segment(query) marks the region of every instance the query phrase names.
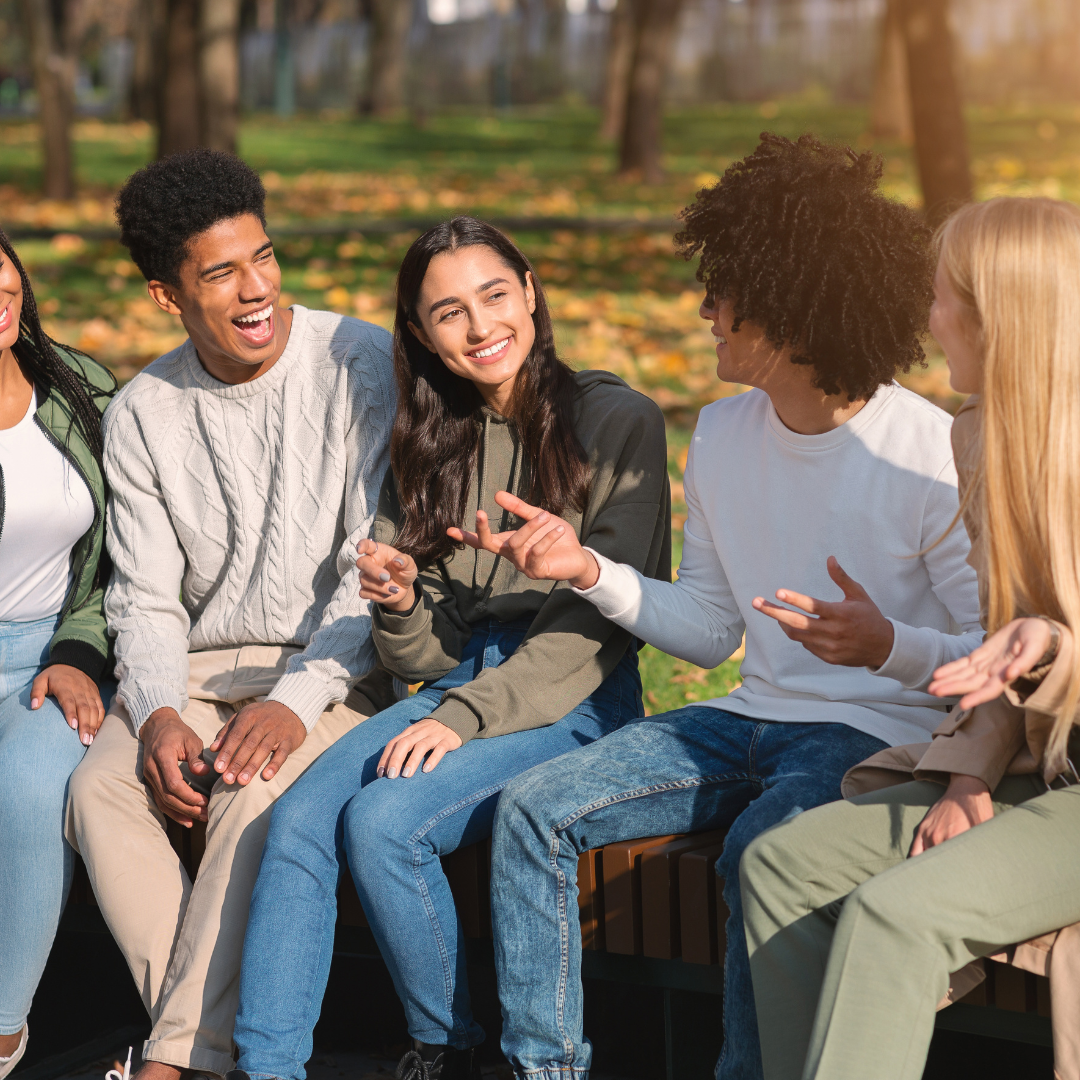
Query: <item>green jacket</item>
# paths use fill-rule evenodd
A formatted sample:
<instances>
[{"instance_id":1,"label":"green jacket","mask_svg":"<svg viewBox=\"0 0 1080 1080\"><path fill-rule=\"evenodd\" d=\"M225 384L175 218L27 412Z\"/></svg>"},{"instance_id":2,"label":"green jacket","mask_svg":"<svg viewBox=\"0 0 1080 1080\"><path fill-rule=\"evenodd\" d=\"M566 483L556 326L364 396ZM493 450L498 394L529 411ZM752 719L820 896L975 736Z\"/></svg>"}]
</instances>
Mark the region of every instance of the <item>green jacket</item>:
<instances>
[{"instance_id":1,"label":"green jacket","mask_svg":"<svg viewBox=\"0 0 1080 1080\"><path fill-rule=\"evenodd\" d=\"M458 665L473 624L490 617L502 621L531 619L531 627L514 655L497 668L484 670L472 683L447 691L432 716L455 731L463 741L551 725L573 710L604 681L633 643L631 634L605 619L589 601L575 594L566 582L532 581L502 558L466 547L426 568L418 577L417 601L411 610L398 614L373 604L372 638L383 666L404 682L434 681ZM670 489L667 472L665 420L657 405L607 371L576 372L578 391L574 426L591 466L591 487L583 513L567 511L565 516L584 544L657 580L671 580ZM528 498L530 470L514 423L485 408L481 443L472 474L464 529L473 529L475 509L483 507L498 530L514 527L509 516L493 499L500 488ZM400 517L397 488L391 471L382 490L373 535L380 542L393 544Z\"/></svg>"},{"instance_id":2,"label":"green jacket","mask_svg":"<svg viewBox=\"0 0 1080 1080\"><path fill-rule=\"evenodd\" d=\"M59 389L38 385L35 421L46 436L72 464L90 489L94 507L94 522L72 549L73 580L61 611L61 621L50 643L49 664L61 663L77 668L98 682L105 671L110 651L104 611L104 593L111 568L104 545L106 493L105 479L91 451L73 421L73 410ZM88 357L56 346L56 351L64 363L85 376L95 391L95 404L102 413L117 388L116 381L109 371ZM4 512L3 476L0 469L0 532L2 536ZM35 347L25 333L16 347L17 352Z\"/></svg>"}]
</instances>

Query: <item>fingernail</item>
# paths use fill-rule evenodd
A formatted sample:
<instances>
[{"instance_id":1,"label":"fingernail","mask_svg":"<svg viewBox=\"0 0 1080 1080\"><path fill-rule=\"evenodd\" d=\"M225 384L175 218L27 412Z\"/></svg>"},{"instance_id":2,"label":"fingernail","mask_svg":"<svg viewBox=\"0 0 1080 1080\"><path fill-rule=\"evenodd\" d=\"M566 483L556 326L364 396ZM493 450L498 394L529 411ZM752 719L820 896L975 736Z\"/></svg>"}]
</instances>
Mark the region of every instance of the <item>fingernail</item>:
<instances>
[{"instance_id":1,"label":"fingernail","mask_svg":"<svg viewBox=\"0 0 1080 1080\"><path fill-rule=\"evenodd\" d=\"M384 571L379 574L379 580L383 582L390 581L390 574Z\"/></svg>"},{"instance_id":2,"label":"fingernail","mask_svg":"<svg viewBox=\"0 0 1080 1080\"><path fill-rule=\"evenodd\" d=\"M556 532L557 534L561 534L565 531L565 527L561 525L557 527Z\"/></svg>"},{"instance_id":3,"label":"fingernail","mask_svg":"<svg viewBox=\"0 0 1080 1080\"><path fill-rule=\"evenodd\" d=\"M391 585L388 590L391 594L395 594L399 592L399 588L395 585Z\"/></svg>"},{"instance_id":4,"label":"fingernail","mask_svg":"<svg viewBox=\"0 0 1080 1080\"><path fill-rule=\"evenodd\" d=\"M251 777L248 773L242 773L239 777L239 782L244 783L248 783Z\"/></svg>"},{"instance_id":5,"label":"fingernail","mask_svg":"<svg viewBox=\"0 0 1080 1080\"><path fill-rule=\"evenodd\" d=\"M31 708L36 709L40 705L39 699L35 698L31 698Z\"/></svg>"},{"instance_id":6,"label":"fingernail","mask_svg":"<svg viewBox=\"0 0 1080 1080\"><path fill-rule=\"evenodd\" d=\"M235 780L234 774L230 773L225 773L224 779L227 784L232 784Z\"/></svg>"},{"instance_id":7,"label":"fingernail","mask_svg":"<svg viewBox=\"0 0 1080 1080\"><path fill-rule=\"evenodd\" d=\"M404 567L405 563L403 559L399 557L393 560L394 564L400 567Z\"/></svg>"},{"instance_id":8,"label":"fingernail","mask_svg":"<svg viewBox=\"0 0 1080 1080\"><path fill-rule=\"evenodd\" d=\"M377 777L382 778L385 774L385 769L382 767L377 767Z\"/></svg>"},{"instance_id":9,"label":"fingernail","mask_svg":"<svg viewBox=\"0 0 1080 1080\"><path fill-rule=\"evenodd\" d=\"M393 769L389 769L386 774L388 778L396 778L398 774L397 775L397 770Z\"/></svg>"},{"instance_id":10,"label":"fingernail","mask_svg":"<svg viewBox=\"0 0 1080 1080\"><path fill-rule=\"evenodd\" d=\"M539 522L546 522L549 518L549 514L546 512L544 512L539 515Z\"/></svg>"},{"instance_id":11,"label":"fingernail","mask_svg":"<svg viewBox=\"0 0 1080 1080\"><path fill-rule=\"evenodd\" d=\"M81 740L84 745L89 746L92 741L92 736L88 733L84 733L81 738Z\"/></svg>"}]
</instances>

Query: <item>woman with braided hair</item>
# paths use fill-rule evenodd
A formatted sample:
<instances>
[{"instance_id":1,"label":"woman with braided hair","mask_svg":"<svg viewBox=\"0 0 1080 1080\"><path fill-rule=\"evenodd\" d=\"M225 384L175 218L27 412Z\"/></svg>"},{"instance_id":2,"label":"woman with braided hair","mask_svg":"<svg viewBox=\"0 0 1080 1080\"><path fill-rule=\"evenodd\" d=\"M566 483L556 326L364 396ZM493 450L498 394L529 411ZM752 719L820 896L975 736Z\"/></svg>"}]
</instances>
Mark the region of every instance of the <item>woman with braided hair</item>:
<instances>
[{"instance_id":1,"label":"woman with braided hair","mask_svg":"<svg viewBox=\"0 0 1080 1080\"><path fill-rule=\"evenodd\" d=\"M109 653L102 599L109 568L103 545L105 493L100 417L117 385L111 374L87 356L57 344L43 331L29 279L8 237L0 229L0 777L0 1036L0 1079L8 1075L24 1054L28 1035L26 1018L53 941L70 882L73 854L63 837L63 810L68 780L105 716L102 684Z\"/></svg>"}]
</instances>

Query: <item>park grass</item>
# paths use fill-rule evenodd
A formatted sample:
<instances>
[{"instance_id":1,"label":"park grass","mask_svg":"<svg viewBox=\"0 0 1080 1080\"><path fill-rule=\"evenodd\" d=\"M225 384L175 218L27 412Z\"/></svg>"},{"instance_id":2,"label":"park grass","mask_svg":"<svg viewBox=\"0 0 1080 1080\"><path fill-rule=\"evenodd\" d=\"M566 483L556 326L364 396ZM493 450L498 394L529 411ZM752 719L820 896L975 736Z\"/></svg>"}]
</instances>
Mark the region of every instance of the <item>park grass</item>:
<instances>
[{"instance_id":1,"label":"park grass","mask_svg":"<svg viewBox=\"0 0 1080 1080\"><path fill-rule=\"evenodd\" d=\"M696 314L701 293L691 266L675 253L671 240L676 213L733 161L751 151L764 128L790 137L811 130L827 140L878 151L884 158L883 190L903 202L918 202L911 150L867 139L865 109L822 102L811 96L803 99L674 110L667 119L664 184L648 185L615 176L613 147L598 140L596 111L584 108L538 108L491 116L448 111L419 127L407 121L360 120L340 115L295 118L251 117L242 126L241 153L265 177L271 231L283 230L276 248L283 275L283 300L353 314L390 328L394 274L417 228L382 234L362 231L362 222L377 219L437 220L462 211L492 217L581 217L671 221L671 228L613 232L518 228L514 237L531 257L550 296L561 354L574 366L610 369L656 401L667 415L673 518L673 566L678 566L686 511L681 478L694 417L702 405L745 388L717 381L712 340ZM47 240L25 239L19 243L51 333L107 362L123 381L185 338L180 325L149 302L141 277L116 240L80 237L78 231L109 229L114 190L153 153L150 126L85 121L75 127L79 196L73 203L53 203L39 197L40 160L34 124L0 124L0 223L8 227L70 230ZM1040 194L1080 200L1080 108L1064 106L969 110L969 134L978 196ZM648 712L655 713L726 693L740 681L736 659L706 672L648 647L640 655ZM944 408L956 408L941 354L929 343L930 363L901 380Z\"/></svg>"}]
</instances>

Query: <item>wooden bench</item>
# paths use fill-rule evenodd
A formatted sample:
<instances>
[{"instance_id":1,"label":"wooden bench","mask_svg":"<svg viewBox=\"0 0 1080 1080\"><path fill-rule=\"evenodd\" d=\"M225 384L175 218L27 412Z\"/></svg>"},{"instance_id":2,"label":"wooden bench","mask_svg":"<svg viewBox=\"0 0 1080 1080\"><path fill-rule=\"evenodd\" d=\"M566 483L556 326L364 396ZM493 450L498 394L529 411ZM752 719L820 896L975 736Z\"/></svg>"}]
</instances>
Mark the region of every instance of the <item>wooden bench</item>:
<instances>
[{"instance_id":1,"label":"wooden bench","mask_svg":"<svg viewBox=\"0 0 1080 1080\"><path fill-rule=\"evenodd\" d=\"M655 837L612 844L580 855L578 868L583 977L660 988L663 992L668 1079L692 1075L679 1064L680 1047L689 1039L711 1039L710 1054L719 1049L726 911L714 865L722 850L723 832L708 832L690 835ZM938 1013L938 1028L1050 1047L1049 980L987 960L988 978L962 1001ZM481 963L491 964L490 840L458 850L442 860L468 944ZM336 953L377 957L377 950L351 879L346 875L340 889ZM191 875L196 873L205 847L205 827L187 830L170 822L169 837ZM77 870L66 918L96 904L80 862ZM710 995L716 999L715 1011L698 1007L696 1021L686 1019L686 995ZM701 1015L716 1020L712 1030L702 1030Z\"/></svg>"}]
</instances>

